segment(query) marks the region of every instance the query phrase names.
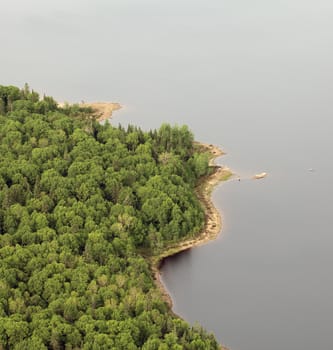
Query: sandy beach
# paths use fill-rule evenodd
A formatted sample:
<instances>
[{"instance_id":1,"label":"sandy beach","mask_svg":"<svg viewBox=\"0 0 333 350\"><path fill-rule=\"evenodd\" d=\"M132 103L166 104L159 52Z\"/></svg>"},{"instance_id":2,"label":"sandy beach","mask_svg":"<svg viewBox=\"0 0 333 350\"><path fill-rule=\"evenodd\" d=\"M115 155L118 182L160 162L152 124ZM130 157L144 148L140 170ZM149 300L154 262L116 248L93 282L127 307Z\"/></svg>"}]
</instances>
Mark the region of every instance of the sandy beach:
<instances>
[{"instance_id":1,"label":"sandy beach","mask_svg":"<svg viewBox=\"0 0 333 350\"><path fill-rule=\"evenodd\" d=\"M98 121L102 121L110 118L111 117L113 112L118 110L122 107L119 103L111 102L93 102L89 103L84 103L80 104L80 106L85 107L91 107L95 112L96 118L97 116Z\"/></svg>"},{"instance_id":2,"label":"sandy beach","mask_svg":"<svg viewBox=\"0 0 333 350\"><path fill-rule=\"evenodd\" d=\"M92 108L93 112L93 116L99 121L102 121L111 118L113 113L114 112L122 108L122 107L119 103L113 102L82 102L77 104L80 107L87 107ZM72 103L62 102L58 102L58 107L62 108L67 105L72 105Z\"/></svg>"}]
</instances>

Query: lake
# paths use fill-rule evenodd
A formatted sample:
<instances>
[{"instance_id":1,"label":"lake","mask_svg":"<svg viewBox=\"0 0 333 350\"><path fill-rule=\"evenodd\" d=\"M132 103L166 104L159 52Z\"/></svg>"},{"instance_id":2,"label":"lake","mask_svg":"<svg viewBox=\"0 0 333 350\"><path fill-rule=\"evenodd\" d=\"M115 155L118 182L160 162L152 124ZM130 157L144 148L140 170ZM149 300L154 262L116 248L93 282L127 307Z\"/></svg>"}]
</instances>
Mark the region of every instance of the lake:
<instances>
[{"instance_id":1,"label":"lake","mask_svg":"<svg viewBox=\"0 0 333 350\"><path fill-rule=\"evenodd\" d=\"M326 0L252 0L137 1L131 0L64 1L50 2L36 0L25 2L14 0L2 5L0 29L1 49L1 83L22 86L26 81L36 90L53 96L60 101L117 101L126 107L115 115L114 123L133 123L146 128L157 127L164 122L188 124L197 140L220 145L228 154L218 159L219 164L230 166L242 180L226 182L215 189L212 199L223 215L223 228L218 240L166 260L162 270L162 278L174 301L174 311L191 323L200 323L233 350L332 349L333 338L332 215L333 208L332 161L333 100L332 95L333 71L333 2ZM267 171L268 177L260 181L250 180L251 175Z\"/></svg>"}]
</instances>

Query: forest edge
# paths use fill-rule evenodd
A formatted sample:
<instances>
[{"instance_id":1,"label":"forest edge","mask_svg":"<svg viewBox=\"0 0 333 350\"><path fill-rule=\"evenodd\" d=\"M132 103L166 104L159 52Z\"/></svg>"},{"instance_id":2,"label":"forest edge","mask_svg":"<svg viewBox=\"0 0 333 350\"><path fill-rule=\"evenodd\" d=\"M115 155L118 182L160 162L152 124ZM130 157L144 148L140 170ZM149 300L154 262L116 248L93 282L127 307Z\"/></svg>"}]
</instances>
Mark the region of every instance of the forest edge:
<instances>
[{"instance_id":1,"label":"forest edge","mask_svg":"<svg viewBox=\"0 0 333 350\"><path fill-rule=\"evenodd\" d=\"M213 203L211 197L212 190L222 181L227 181L233 174L231 170L227 167L223 167L216 164L216 159L225 154L219 147L210 144L195 142L194 146L200 149L200 152L209 154L209 166L212 170L211 174L202 177L199 181L196 187L195 192L204 209L205 215L205 224L203 229L195 238L191 237L168 246L158 255L152 256L147 258L149 262L152 271L155 284L160 291L164 301L169 305L170 311L177 317L181 317L172 311L173 304L172 299L161 280L160 269L163 263L164 259L189 249L199 246L217 238L221 231L222 227L222 221L220 213ZM231 350L222 345L221 346L221 350Z\"/></svg>"}]
</instances>

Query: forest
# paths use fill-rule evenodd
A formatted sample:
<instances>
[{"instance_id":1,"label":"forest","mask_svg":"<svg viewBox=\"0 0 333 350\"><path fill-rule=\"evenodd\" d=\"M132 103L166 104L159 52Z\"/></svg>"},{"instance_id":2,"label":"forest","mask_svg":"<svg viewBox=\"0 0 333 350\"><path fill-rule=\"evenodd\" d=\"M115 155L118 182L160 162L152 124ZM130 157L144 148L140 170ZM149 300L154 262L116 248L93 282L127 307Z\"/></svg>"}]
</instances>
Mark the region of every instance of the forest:
<instances>
[{"instance_id":1,"label":"forest","mask_svg":"<svg viewBox=\"0 0 333 350\"><path fill-rule=\"evenodd\" d=\"M193 142L193 135L186 126L171 126L164 123L158 130L144 131L134 126L116 127L107 122L103 125L97 121L91 109L73 105L60 106L51 96L41 96L26 85L22 89L12 86L0 86L0 349L52 349L175 350L186 349L191 350L220 349L215 337L198 326L191 326L171 312L154 282L147 256L157 255L171 243L196 235L204 226L204 211L194 192L198 179L209 172L208 156L197 149Z\"/></svg>"}]
</instances>

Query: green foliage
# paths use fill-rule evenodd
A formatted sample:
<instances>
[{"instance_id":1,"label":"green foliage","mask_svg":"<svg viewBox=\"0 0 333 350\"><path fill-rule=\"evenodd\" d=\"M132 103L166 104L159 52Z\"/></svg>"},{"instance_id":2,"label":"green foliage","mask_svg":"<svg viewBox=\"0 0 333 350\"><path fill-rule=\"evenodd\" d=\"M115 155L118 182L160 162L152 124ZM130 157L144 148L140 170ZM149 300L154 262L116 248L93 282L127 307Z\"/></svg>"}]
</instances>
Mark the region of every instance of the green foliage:
<instances>
[{"instance_id":1,"label":"green foliage","mask_svg":"<svg viewBox=\"0 0 333 350\"><path fill-rule=\"evenodd\" d=\"M0 349L219 349L213 337L172 316L154 284L148 264L139 252L143 250L152 254L169 244L187 236L196 234L203 226L203 211L193 191L198 178L206 173L208 168L207 157L194 152L192 133L185 127L172 127L166 124L159 129L146 132L130 125L127 130L120 126L116 128L108 124L101 125L93 119L91 110L72 105L59 108L51 96L41 98L26 85L23 89L0 86L0 330Z\"/></svg>"}]
</instances>

